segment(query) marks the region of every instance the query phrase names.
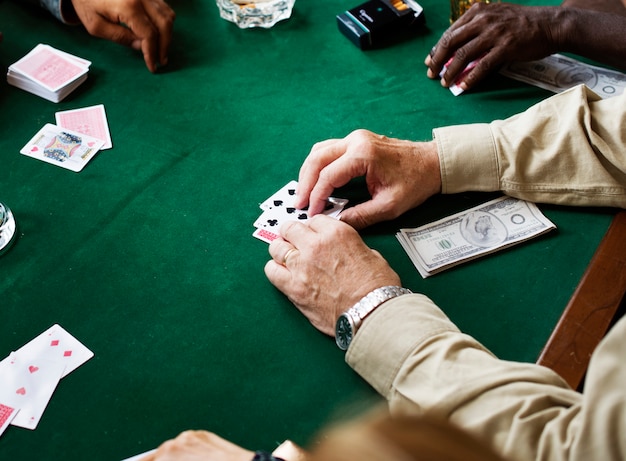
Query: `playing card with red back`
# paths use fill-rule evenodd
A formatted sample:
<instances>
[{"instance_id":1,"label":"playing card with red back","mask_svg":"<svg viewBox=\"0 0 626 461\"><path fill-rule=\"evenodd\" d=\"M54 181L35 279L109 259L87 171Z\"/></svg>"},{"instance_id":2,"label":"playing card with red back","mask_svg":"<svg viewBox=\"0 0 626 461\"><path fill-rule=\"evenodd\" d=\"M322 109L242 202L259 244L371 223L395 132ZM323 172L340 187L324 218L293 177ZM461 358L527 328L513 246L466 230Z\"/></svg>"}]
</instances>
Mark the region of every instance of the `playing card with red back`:
<instances>
[{"instance_id":1,"label":"playing card with red back","mask_svg":"<svg viewBox=\"0 0 626 461\"><path fill-rule=\"evenodd\" d=\"M112 143L104 106L103 104L88 107L57 112L55 115L57 125L95 138L105 142L101 149L108 149L112 147Z\"/></svg>"},{"instance_id":2,"label":"playing card with red back","mask_svg":"<svg viewBox=\"0 0 626 461\"><path fill-rule=\"evenodd\" d=\"M43 44L38 44L31 52L9 67L10 72L18 73L26 77L39 85L49 91L55 92L77 80L89 71L88 61L75 59L70 55Z\"/></svg>"}]
</instances>

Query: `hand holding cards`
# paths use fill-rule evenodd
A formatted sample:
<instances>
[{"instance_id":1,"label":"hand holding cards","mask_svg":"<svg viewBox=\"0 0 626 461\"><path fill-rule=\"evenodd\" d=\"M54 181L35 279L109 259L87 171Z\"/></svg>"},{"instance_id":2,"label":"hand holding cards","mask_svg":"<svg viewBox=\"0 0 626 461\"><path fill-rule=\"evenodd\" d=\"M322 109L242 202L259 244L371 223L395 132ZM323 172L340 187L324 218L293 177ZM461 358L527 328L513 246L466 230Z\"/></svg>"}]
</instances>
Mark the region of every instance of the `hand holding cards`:
<instances>
[{"instance_id":1,"label":"hand holding cards","mask_svg":"<svg viewBox=\"0 0 626 461\"><path fill-rule=\"evenodd\" d=\"M259 205L264 211L254 223L256 230L253 234L253 236L267 243L269 243L279 237L279 231L280 227L284 222L291 221L296 221L305 222L310 218L306 209L301 210L294 207L296 195L297 181L291 181ZM347 199L342 199L330 197L322 214L338 219L348 201Z\"/></svg>"},{"instance_id":2,"label":"hand holding cards","mask_svg":"<svg viewBox=\"0 0 626 461\"><path fill-rule=\"evenodd\" d=\"M60 101L73 91L86 80L91 62L56 49L48 45L39 44L31 52L9 67L7 75L8 83L55 103Z\"/></svg>"}]
</instances>

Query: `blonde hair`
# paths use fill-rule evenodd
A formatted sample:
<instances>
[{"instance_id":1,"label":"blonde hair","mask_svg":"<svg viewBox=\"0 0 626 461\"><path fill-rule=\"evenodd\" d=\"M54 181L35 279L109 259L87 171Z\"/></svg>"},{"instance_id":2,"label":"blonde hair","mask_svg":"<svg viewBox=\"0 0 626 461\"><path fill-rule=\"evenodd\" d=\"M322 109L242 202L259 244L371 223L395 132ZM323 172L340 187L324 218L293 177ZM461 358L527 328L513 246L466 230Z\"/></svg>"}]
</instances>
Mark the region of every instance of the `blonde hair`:
<instances>
[{"instance_id":1,"label":"blonde hair","mask_svg":"<svg viewBox=\"0 0 626 461\"><path fill-rule=\"evenodd\" d=\"M482 461L505 461L498 455L487 445L442 418L423 416L390 416L387 412L379 413L331 428L323 434L313 446L309 461Z\"/></svg>"}]
</instances>

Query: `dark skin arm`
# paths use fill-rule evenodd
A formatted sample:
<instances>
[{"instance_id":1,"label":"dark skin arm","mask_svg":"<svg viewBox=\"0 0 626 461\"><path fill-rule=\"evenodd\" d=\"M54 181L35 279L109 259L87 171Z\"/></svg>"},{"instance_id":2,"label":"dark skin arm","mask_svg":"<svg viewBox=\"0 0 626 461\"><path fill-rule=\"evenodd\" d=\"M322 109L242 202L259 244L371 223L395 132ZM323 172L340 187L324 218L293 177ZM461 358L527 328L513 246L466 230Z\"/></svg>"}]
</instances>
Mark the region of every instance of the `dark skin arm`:
<instances>
[{"instance_id":1,"label":"dark skin arm","mask_svg":"<svg viewBox=\"0 0 626 461\"><path fill-rule=\"evenodd\" d=\"M164 0L71 0L73 12L91 35L113 41L117 43L131 47L142 52L146 65L151 72L155 72L157 67L167 64L168 58L168 51L171 40L175 13Z\"/></svg>"},{"instance_id":2,"label":"dark skin arm","mask_svg":"<svg viewBox=\"0 0 626 461\"><path fill-rule=\"evenodd\" d=\"M424 62L428 67L427 75L431 78L438 78L444 64L454 56L441 80L443 86L449 86L471 61L481 58L479 63L464 79L459 85L466 90L474 86L489 74L508 62L536 60L557 52L572 52L619 68L626 69L626 16L626 7L618 0L598 0L592 3L575 0L570 0L560 7L530 7L508 3L476 4L446 31ZM579 8L582 3L586 8Z\"/></svg>"}]
</instances>

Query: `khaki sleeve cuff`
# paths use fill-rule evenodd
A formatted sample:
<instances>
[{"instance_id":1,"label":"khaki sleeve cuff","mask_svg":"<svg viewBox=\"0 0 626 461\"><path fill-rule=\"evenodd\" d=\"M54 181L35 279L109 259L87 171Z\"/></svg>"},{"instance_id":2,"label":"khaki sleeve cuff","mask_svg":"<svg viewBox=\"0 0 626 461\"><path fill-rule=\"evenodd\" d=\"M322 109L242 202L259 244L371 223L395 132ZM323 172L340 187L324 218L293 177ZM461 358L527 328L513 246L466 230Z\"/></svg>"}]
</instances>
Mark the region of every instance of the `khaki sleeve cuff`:
<instances>
[{"instance_id":1,"label":"khaki sleeve cuff","mask_svg":"<svg viewBox=\"0 0 626 461\"><path fill-rule=\"evenodd\" d=\"M397 374L408 356L415 350L418 345L435 335L443 332L460 331L429 298L420 294L408 294L391 299L384 303L367 317L358 331L346 354L346 362L384 397L388 398Z\"/></svg>"},{"instance_id":2,"label":"khaki sleeve cuff","mask_svg":"<svg viewBox=\"0 0 626 461\"><path fill-rule=\"evenodd\" d=\"M440 163L442 183L442 193L449 194L467 191L483 191L488 192L500 190L498 160L496 146L488 124L477 123L439 128L433 130L433 137L437 144Z\"/></svg>"}]
</instances>

